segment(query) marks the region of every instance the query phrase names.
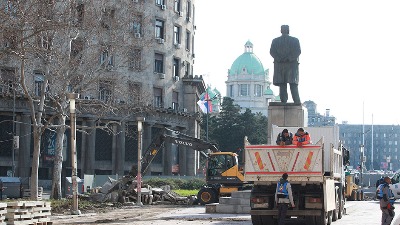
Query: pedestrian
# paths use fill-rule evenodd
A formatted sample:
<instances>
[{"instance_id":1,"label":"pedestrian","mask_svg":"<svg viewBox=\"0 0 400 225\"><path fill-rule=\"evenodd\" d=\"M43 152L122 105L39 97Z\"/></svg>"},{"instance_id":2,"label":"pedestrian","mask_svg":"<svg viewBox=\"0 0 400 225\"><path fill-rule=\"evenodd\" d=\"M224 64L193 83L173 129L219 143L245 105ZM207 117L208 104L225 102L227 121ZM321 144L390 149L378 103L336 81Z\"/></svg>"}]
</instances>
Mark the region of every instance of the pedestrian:
<instances>
[{"instance_id":1,"label":"pedestrian","mask_svg":"<svg viewBox=\"0 0 400 225\"><path fill-rule=\"evenodd\" d=\"M298 147L302 147L304 145L310 144L311 142L310 136L308 132L304 132L306 131L302 128L298 128L298 129L295 135L294 136L293 140L293 144L297 146Z\"/></svg>"},{"instance_id":2,"label":"pedestrian","mask_svg":"<svg viewBox=\"0 0 400 225\"><path fill-rule=\"evenodd\" d=\"M378 189L379 189L378 198L380 198L380 208L382 212L381 223L381 225L390 225L395 215L394 208L393 204L394 204L395 199L393 194L390 188L391 180L387 175L384 179L384 183L379 186Z\"/></svg>"},{"instance_id":3,"label":"pedestrian","mask_svg":"<svg viewBox=\"0 0 400 225\"><path fill-rule=\"evenodd\" d=\"M301 103L298 91L299 75L299 71L298 66L299 64L298 59L301 52L299 40L297 38L289 36L289 25L281 25L281 36L273 39L270 50L270 54L274 59L274 68L273 83L275 86L279 86L279 93L280 99L282 103L286 103L288 99L287 85L289 82L292 98L295 104L301 104Z\"/></svg>"},{"instance_id":4,"label":"pedestrian","mask_svg":"<svg viewBox=\"0 0 400 225\"><path fill-rule=\"evenodd\" d=\"M282 146L287 145L291 145L293 140L293 134L286 129L282 129L284 130L282 132L278 134L276 142L276 144Z\"/></svg>"},{"instance_id":5,"label":"pedestrian","mask_svg":"<svg viewBox=\"0 0 400 225\"><path fill-rule=\"evenodd\" d=\"M293 196L291 186L287 179L289 174L285 173L284 173L281 178L277 184L275 196L275 201L277 205L278 211L278 225L284 225L285 219L289 205L289 203L293 209L295 206L293 199Z\"/></svg>"}]
</instances>

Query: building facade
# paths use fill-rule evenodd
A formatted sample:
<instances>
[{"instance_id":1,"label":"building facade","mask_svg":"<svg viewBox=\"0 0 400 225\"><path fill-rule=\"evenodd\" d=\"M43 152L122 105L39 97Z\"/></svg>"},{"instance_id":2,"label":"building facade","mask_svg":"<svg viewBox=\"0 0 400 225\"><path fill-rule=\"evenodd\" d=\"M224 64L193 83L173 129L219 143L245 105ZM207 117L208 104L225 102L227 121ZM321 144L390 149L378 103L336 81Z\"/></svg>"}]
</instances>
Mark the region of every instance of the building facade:
<instances>
[{"instance_id":1,"label":"building facade","mask_svg":"<svg viewBox=\"0 0 400 225\"><path fill-rule=\"evenodd\" d=\"M254 113L260 112L267 117L268 111L268 103L275 100L273 92L270 88L271 83L269 80L269 69L265 70L260 60L253 52L253 44L248 40L245 45L245 52L237 58L233 63L231 67L228 71L228 78L226 82L226 96L232 98L241 108L243 113L247 107Z\"/></svg>"},{"instance_id":2,"label":"building facade","mask_svg":"<svg viewBox=\"0 0 400 225\"><path fill-rule=\"evenodd\" d=\"M77 134L78 176L85 174L126 174L138 162L137 125L136 116L145 117L143 136L143 152L164 126L195 137L200 137L200 111L196 103L205 89L203 78L192 74L195 55L194 49L195 31L195 0L147 0L95 1L77 0L67 4L63 1L50 1L43 5L37 1L27 1L23 4L31 4L32 12L23 11L30 7L13 4L11 0L4 4L0 4L2 17L9 21L1 25L0 72L0 141L0 176L6 176L12 170L15 176L28 177L30 173L33 142L31 121L32 116L27 99L20 85L22 75L32 97L38 100L44 95L46 99L61 97L70 92L80 93L80 98L77 102L77 127L84 127ZM196 175L199 168L199 154L190 149L166 143L164 151L160 152L149 168L148 175ZM44 132L41 149L39 179L51 179L55 144L55 133L49 129ZM63 174L69 177L71 169L69 130L65 132ZM23 13L31 13L33 19L20 26L16 26ZM113 113L104 113L100 110L95 111L99 105L114 109ZM46 117L50 117L55 113L51 107L47 109ZM112 123L107 130L97 127ZM27 53L22 61L19 55L23 51ZM19 137L19 141L13 144L14 136ZM42 32L40 26L48 26ZM34 18L35 12L41 16Z\"/></svg>"}]
</instances>

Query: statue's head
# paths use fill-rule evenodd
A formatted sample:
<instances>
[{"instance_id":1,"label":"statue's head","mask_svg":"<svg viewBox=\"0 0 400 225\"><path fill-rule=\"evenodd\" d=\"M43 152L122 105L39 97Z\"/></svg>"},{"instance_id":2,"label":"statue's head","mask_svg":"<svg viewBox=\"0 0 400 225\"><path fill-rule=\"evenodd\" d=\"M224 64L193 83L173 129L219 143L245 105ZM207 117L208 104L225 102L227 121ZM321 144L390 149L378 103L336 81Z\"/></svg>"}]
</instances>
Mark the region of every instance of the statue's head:
<instances>
[{"instance_id":1,"label":"statue's head","mask_svg":"<svg viewBox=\"0 0 400 225\"><path fill-rule=\"evenodd\" d=\"M287 25L282 25L281 28L281 33L284 34L289 34L289 26Z\"/></svg>"}]
</instances>

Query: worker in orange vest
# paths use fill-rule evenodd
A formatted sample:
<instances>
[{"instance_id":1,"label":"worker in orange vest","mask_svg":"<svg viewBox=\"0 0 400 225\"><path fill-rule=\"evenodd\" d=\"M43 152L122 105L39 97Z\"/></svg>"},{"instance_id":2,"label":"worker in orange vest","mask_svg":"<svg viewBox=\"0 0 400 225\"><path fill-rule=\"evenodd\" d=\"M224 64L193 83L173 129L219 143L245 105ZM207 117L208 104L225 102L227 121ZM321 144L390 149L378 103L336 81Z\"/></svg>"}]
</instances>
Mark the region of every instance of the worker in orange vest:
<instances>
[{"instance_id":1,"label":"worker in orange vest","mask_svg":"<svg viewBox=\"0 0 400 225\"><path fill-rule=\"evenodd\" d=\"M297 146L298 147L302 147L304 145L310 144L311 142L310 136L308 132L305 132L303 128L299 128L294 136L293 140L293 144Z\"/></svg>"}]
</instances>

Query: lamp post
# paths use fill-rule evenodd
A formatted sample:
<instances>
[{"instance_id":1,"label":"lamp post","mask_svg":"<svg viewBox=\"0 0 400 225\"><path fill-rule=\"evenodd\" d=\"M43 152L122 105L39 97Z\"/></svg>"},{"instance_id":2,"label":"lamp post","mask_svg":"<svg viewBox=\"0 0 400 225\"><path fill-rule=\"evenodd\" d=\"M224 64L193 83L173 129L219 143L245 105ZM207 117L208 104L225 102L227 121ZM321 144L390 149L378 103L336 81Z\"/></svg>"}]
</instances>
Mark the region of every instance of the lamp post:
<instances>
[{"instance_id":1,"label":"lamp post","mask_svg":"<svg viewBox=\"0 0 400 225\"><path fill-rule=\"evenodd\" d=\"M71 214L76 215L80 215L81 213L79 209L78 208L77 179L77 163L76 142L76 119L75 110L76 112L75 103L76 99L80 96L76 93L68 93L67 96L69 100L70 111L71 143L71 156L72 174L71 176L72 180L73 202L73 207L71 213Z\"/></svg>"},{"instance_id":2,"label":"lamp post","mask_svg":"<svg viewBox=\"0 0 400 225\"><path fill-rule=\"evenodd\" d=\"M145 118L143 117L138 117L136 118L138 125L137 123L138 129L138 156L137 181L137 204L138 206L142 206L143 205L141 199L141 185L142 181L141 168L142 148L142 137L143 123L145 120Z\"/></svg>"}]
</instances>

